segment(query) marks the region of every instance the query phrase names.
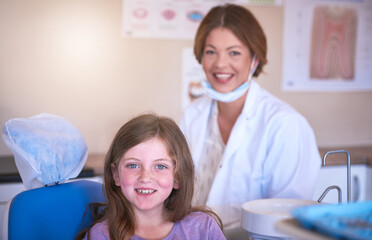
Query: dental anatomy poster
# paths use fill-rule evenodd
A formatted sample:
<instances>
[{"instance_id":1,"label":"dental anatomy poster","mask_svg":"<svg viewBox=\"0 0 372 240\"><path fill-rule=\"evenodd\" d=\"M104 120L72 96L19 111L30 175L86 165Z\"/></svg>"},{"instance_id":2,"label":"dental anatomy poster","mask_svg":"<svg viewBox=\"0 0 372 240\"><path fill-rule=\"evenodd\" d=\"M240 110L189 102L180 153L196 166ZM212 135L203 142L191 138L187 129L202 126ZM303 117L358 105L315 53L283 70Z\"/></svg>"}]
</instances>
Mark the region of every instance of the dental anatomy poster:
<instances>
[{"instance_id":1,"label":"dental anatomy poster","mask_svg":"<svg viewBox=\"0 0 372 240\"><path fill-rule=\"evenodd\" d=\"M200 22L206 13L214 6L226 3L233 3L246 6L250 5L275 6L283 4L281 0L123 0L123 33L124 37L133 38L145 38L168 39L193 39Z\"/></svg>"},{"instance_id":2,"label":"dental anatomy poster","mask_svg":"<svg viewBox=\"0 0 372 240\"><path fill-rule=\"evenodd\" d=\"M283 85L283 90L292 91L355 91L372 90L372 0L287 0L284 8Z\"/></svg>"}]
</instances>

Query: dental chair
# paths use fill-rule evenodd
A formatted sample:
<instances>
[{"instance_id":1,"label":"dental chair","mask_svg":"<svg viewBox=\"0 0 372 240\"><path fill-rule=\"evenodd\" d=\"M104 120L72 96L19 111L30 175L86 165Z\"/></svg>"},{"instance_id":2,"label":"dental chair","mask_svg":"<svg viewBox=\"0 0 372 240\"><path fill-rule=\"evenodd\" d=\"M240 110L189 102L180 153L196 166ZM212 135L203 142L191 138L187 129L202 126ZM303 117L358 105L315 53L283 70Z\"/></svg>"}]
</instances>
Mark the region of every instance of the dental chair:
<instances>
[{"instance_id":1,"label":"dental chair","mask_svg":"<svg viewBox=\"0 0 372 240\"><path fill-rule=\"evenodd\" d=\"M2 129L2 137L5 143L14 155L14 159L26 190L17 195L7 203L4 213L3 230L2 239L17 240L73 240L79 232L90 225L92 216L96 209L87 208L90 203L97 202L105 202L105 198L102 183L88 180L76 179L86 162L88 150L84 137L76 127L62 117L51 114L44 113L27 118L14 118L6 122Z\"/></svg>"},{"instance_id":2,"label":"dental chair","mask_svg":"<svg viewBox=\"0 0 372 240\"><path fill-rule=\"evenodd\" d=\"M7 220L8 224L7 229L3 229L3 238L11 240L60 240L73 240L79 232L90 225L92 221L92 209L87 207L89 203L96 202L105 202L102 184L98 182L86 180L78 180L70 182L28 190L22 192L16 196L9 202L8 219L4 219L4 224ZM8 234L5 233L8 229Z\"/></svg>"}]
</instances>

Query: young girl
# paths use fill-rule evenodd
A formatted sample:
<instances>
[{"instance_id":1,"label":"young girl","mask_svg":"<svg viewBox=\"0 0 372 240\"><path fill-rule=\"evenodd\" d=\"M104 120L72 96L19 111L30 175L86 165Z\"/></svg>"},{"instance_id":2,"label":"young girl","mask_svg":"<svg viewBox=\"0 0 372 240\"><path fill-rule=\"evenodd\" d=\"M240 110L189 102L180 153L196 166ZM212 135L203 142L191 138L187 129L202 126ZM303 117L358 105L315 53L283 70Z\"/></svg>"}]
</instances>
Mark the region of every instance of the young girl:
<instances>
[{"instance_id":1,"label":"young girl","mask_svg":"<svg viewBox=\"0 0 372 240\"><path fill-rule=\"evenodd\" d=\"M121 127L116 135L106 156L104 171L104 180L107 199L107 204L100 217L87 229L80 233L77 239L107 239L116 240L158 239L226 239L221 229L221 220L214 212L205 207L191 207L194 189L194 167L191 155L185 138L175 122L169 118L157 116L153 114L143 114L131 120Z\"/></svg>"}]
</instances>

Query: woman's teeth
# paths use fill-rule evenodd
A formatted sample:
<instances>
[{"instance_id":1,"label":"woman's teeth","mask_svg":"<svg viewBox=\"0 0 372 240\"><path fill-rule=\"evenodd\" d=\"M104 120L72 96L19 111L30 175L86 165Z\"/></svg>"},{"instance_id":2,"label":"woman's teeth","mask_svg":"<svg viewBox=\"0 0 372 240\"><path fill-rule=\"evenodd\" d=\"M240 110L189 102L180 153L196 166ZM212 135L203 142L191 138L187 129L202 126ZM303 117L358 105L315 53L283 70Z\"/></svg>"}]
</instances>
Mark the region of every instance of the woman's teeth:
<instances>
[{"instance_id":1,"label":"woman's teeth","mask_svg":"<svg viewBox=\"0 0 372 240\"><path fill-rule=\"evenodd\" d=\"M220 79L225 80L231 77L233 75L231 74L215 74L216 77Z\"/></svg>"},{"instance_id":2,"label":"woman's teeth","mask_svg":"<svg viewBox=\"0 0 372 240\"><path fill-rule=\"evenodd\" d=\"M150 194L156 191L154 190L143 190L137 189L136 191L141 194L146 194L144 195L149 194Z\"/></svg>"}]
</instances>

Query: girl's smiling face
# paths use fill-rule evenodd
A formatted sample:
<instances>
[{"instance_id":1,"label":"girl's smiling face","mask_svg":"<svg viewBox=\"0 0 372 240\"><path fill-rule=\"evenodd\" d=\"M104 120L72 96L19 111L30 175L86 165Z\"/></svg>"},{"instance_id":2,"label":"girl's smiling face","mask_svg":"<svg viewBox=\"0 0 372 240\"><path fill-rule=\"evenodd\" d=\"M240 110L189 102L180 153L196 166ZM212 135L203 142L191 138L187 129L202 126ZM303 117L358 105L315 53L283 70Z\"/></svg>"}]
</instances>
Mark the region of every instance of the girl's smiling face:
<instances>
[{"instance_id":1,"label":"girl's smiling face","mask_svg":"<svg viewBox=\"0 0 372 240\"><path fill-rule=\"evenodd\" d=\"M160 138L152 138L133 147L126 151L120 160L117 167L113 164L111 165L115 182L116 185L121 187L122 192L124 195L132 205L134 211L142 211L157 210L162 212L164 208L164 202L172 192L173 188L177 189L179 187L174 178L174 172L175 166L174 162L169 155L166 144Z\"/></svg>"},{"instance_id":2,"label":"girl's smiling face","mask_svg":"<svg viewBox=\"0 0 372 240\"><path fill-rule=\"evenodd\" d=\"M211 31L206 39L202 59L202 65L208 81L216 91L223 93L231 92L237 88L247 80L249 75L251 63L251 55L248 47L241 42L230 29L219 27Z\"/></svg>"}]
</instances>

